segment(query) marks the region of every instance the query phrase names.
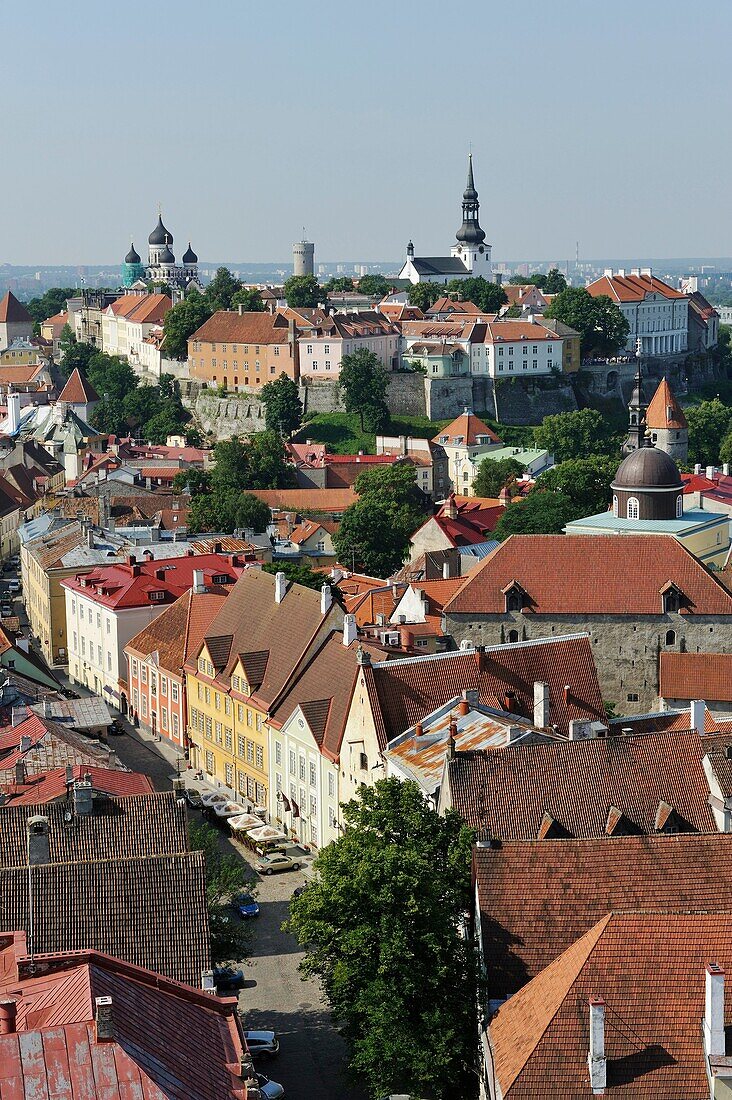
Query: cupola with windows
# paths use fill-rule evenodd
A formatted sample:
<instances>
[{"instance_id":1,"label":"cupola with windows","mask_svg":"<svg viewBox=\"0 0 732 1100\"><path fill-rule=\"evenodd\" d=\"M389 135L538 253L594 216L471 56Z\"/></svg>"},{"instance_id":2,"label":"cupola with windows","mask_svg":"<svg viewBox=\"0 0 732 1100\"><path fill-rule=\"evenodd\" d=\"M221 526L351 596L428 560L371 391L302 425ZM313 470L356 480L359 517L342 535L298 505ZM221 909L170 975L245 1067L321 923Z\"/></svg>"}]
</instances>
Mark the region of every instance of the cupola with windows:
<instances>
[{"instance_id":1,"label":"cupola with windows","mask_svg":"<svg viewBox=\"0 0 732 1100\"><path fill-rule=\"evenodd\" d=\"M655 447L647 435L644 445L633 451L621 462L611 487L613 494L613 511L616 516L633 521L671 520L683 517L683 484L677 465L669 455Z\"/></svg>"}]
</instances>

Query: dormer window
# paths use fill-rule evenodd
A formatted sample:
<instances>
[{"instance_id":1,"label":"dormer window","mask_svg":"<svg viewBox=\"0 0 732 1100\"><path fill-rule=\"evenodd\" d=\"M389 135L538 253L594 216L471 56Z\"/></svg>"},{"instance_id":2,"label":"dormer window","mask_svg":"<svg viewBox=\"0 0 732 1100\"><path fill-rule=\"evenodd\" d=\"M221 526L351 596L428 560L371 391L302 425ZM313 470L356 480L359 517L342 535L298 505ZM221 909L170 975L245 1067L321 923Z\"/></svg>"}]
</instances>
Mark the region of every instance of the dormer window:
<instances>
[{"instance_id":1,"label":"dormer window","mask_svg":"<svg viewBox=\"0 0 732 1100\"><path fill-rule=\"evenodd\" d=\"M639 503L638 499L634 497L630 497L627 501L626 511L627 519L630 520L638 520L639 516Z\"/></svg>"},{"instance_id":2,"label":"dormer window","mask_svg":"<svg viewBox=\"0 0 732 1100\"><path fill-rule=\"evenodd\" d=\"M674 614L680 612L683 598L683 594L679 588L671 582L668 582L661 591L663 614Z\"/></svg>"},{"instance_id":3,"label":"dormer window","mask_svg":"<svg viewBox=\"0 0 732 1100\"><path fill-rule=\"evenodd\" d=\"M224 585L229 583L229 578L227 574L218 574L213 576L213 583L217 585Z\"/></svg>"},{"instance_id":4,"label":"dormer window","mask_svg":"<svg viewBox=\"0 0 732 1100\"><path fill-rule=\"evenodd\" d=\"M525 593L523 589L516 581L512 581L503 591L505 602L505 608L506 612L519 612L523 609L525 602Z\"/></svg>"},{"instance_id":5,"label":"dormer window","mask_svg":"<svg viewBox=\"0 0 732 1100\"><path fill-rule=\"evenodd\" d=\"M164 590L157 590L149 592L149 598L151 601L160 602L164 600L166 594Z\"/></svg>"}]
</instances>

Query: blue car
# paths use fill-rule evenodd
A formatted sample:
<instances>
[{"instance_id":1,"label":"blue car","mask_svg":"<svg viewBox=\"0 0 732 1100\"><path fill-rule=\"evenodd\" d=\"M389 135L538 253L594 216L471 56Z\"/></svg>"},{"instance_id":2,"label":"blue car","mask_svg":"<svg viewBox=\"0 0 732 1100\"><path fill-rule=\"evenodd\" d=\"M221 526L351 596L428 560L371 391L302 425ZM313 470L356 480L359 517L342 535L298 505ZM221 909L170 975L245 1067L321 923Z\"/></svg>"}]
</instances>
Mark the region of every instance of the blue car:
<instances>
[{"instance_id":1,"label":"blue car","mask_svg":"<svg viewBox=\"0 0 732 1100\"><path fill-rule=\"evenodd\" d=\"M242 919L253 918L259 916L260 908L257 902L253 896L249 894L241 894L234 900L234 907Z\"/></svg>"}]
</instances>

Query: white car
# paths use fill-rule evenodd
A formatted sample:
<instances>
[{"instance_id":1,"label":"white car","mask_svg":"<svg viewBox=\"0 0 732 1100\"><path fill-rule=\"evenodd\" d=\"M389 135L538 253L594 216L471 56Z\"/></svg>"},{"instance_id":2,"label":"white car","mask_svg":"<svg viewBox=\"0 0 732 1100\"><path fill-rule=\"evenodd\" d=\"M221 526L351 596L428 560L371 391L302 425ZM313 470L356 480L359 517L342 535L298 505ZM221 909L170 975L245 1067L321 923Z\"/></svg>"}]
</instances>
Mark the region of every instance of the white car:
<instances>
[{"instance_id":1,"label":"white car","mask_svg":"<svg viewBox=\"0 0 732 1100\"><path fill-rule=\"evenodd\" d=\"M279 1041L273 1031L265 1030L244 1030L244 1037L247 1047L253 1057L274 1057L279 1051Z\"/></svg>"},{"instance_id":2,"label":"white car","mask_svg":"<svg viewBox=\"0 0 732 1100\"><path fill-rule=\"evenodd\" d=\"M281 1100L285 1095L285 1091L283 1087L280 1083L271 1080L261 1073L257 1073L256 1075L260 1092L268 1100Z\"/></svg>"},{"instance_id":3,"label":"white car","mask_svg":"<svg viewBox=\"0 0 732 1100\"><path fill-rule=\"evenodd\" d=\"M10 594L19 594L21 590L21 583L17 580L10 580L7 584L7 588Z\"/></svg>"}]
</instances>

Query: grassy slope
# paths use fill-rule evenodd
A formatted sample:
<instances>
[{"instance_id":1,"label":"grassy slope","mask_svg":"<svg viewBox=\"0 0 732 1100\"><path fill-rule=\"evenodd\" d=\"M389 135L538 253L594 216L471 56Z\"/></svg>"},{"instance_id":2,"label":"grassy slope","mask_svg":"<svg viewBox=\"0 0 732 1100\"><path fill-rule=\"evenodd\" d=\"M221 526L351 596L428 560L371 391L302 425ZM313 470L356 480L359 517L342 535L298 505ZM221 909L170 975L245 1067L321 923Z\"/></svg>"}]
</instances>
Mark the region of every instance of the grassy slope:
<instances>
[{"instance_id":1,"label":"grassy slope","mask_svg":"<svg viewBox=\"0 0 732 1100\"><path fill-rule=\"evenodd\" d=\"M294 438L298 443L307 440L328 444L332 452L339 454L375 453L375 434L361 431L359 419L356 414L336 413L322 413L316 415L304 425ZM392 420L386 433L392 435L409 435L419 438L433 438L450 420L432 421L425 417L417 416L410 417L402 416ZM517 427L502 425L479 413L478 415L495 430L508 445L531 445L534 429L525 426Z\"/></svg>"}]
</instances>

